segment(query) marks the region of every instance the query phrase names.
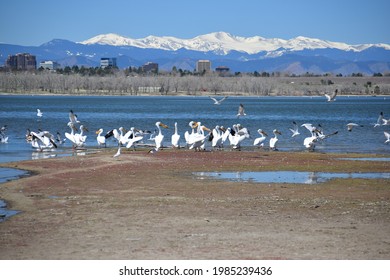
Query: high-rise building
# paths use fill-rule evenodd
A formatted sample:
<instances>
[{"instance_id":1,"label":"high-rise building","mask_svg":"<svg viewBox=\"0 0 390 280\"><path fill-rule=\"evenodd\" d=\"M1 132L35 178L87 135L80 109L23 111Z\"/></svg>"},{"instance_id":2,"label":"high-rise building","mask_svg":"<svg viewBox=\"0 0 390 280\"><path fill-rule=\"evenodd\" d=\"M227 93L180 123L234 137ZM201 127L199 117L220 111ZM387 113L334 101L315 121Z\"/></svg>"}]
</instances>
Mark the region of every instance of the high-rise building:
<instances>
[{"instance_id":1,"label":"high-rise building","mask_svg":"<svg viewBox=\"0 0 390 280\"><path fill-rule=\"evenodd\" d=\"M100 62L100 66L101 68L112 67L117 67L117 63L116 58L101 58Z\"/></svg>"},{"instance_id":2,"label":"high-rise building","mask_svg":"<svg viewBox=\"0 0 390 280\"><path fill-rule=\"evenodd\" d=\"M156 63L150 62L145 63L142 67L142 72L146 73L151 72L158 73L158 64Z\"/></svg>"},{"instance_id":3,"label":"high-rise building","mask_svg":"<svg viewBox=\"0 0 390 280\"><path fill-rule=\"evenodd\" d=\"M32 55L28 53L19 53L15 55L9 55L6 61L6 68L8 68L14 70L35 70L36 68L36 56Z\"/></svg>"},{"instance_id":4,"label":"high-rise building","mask_svg":"<svg viewBox=\"0 0 390 280\"><path fill-rule=\"evenodd\" d=\"M208 60L198 60L196 64L196 72L200 73L209 72L211 71L211 62Z\"/></svg>"}]
</instances>

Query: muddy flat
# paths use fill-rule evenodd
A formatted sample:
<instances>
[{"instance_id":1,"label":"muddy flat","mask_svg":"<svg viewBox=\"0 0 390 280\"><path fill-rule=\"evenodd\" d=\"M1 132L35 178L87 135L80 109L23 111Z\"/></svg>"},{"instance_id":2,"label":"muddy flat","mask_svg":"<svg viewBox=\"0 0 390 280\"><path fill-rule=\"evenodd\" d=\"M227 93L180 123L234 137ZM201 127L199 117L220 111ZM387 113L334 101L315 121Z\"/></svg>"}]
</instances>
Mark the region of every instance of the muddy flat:
<instances>
[{"instance_id":1,"label":"muddy flat","mask_svg":"<svg viewBox=\"0 0 390 280\"><path fill-rule=\"evenodd\" d=\"M390 259L390 179L352 179L338 178L317 184L266 183L220 180L195 176L194 172L280 171L365 172L390 172L390 161L341 160L341 158L364 157L368 155L327 154L302 152L236 151L197 152L185 150L163 150L153 155L144 150L123 152L121 156L113 159L113 150L109 149L90 155L8 163L0 165L31 171L31 176L0 184L0 198L8 202L8 207L22 212L0 223L0 259L215 259Z\"/></svg>"}]
</instances>

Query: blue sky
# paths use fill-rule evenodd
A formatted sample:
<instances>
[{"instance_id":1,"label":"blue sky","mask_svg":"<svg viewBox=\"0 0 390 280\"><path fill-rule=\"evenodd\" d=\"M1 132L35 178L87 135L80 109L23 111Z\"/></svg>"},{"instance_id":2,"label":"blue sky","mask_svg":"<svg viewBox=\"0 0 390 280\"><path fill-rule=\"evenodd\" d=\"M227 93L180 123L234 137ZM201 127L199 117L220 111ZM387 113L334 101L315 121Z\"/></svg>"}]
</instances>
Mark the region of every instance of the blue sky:
<instances>
[{"instance_id":1,"label":"blue sky","mask_svg":"<svg viewBox=\"0 0 390 280\"><path fill-rule=\"evenodd\" d=\"M267 0L197 0L193 1L183 0L95 0L91 1L83 0L0 0L0 42L30 46L36 46L57 38L79 42L100 34L113 33L132 38L142 38L149 35L164 36L172 36L180 38L192 38L199 35L220 31L224 31L237 36L249 37L258 35L263 37L289 39L299 36L303 36L350 44L373 43L390 43L390 0L380 0L361 1L357 0L329 0L325 1L307 0Z\"/></svg>"}]
</instances>

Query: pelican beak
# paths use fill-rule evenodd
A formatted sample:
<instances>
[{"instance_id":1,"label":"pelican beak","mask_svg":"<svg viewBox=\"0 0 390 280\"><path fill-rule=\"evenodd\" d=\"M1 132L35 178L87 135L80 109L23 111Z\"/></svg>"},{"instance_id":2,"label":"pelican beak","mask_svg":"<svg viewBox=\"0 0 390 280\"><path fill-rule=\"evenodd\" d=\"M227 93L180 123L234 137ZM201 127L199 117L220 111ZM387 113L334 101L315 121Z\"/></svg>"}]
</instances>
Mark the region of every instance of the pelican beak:
<instances>
[{"instance_id":1,"label":"pelican beak","mask_svg":"<svg viewBox=\"0 0 390 280\"><path fill-rule=\"evenodd\" d=\"M100 132L100 130L98 130L94 133L99 134Z\"/></svg>"},{"instance_id":2,"label":"pelican beak","mask_svg":"<svg viewBox=\"0 0 390 280\"><path fill-rule=\"evenodd\" d=\"M281 132L277 130L276 133L280 135L282 135L282 133Z\"/></svg>"},{"instance_id":3,"label":"pelican beak","mask_svg":"<svg viewBox=\"0 0 390 280\"><path fill-rule=\"evenodd\" d=\"M194 122L192 126L192 128L194 128L198 127L198 122Z\"/></svg>"},{"instance_id":4,"label":"pelican beak","mask_svg":"<svg viewBox=\"0 0 390 280\"><path fill-rule=\"evenodd\" d=\"M265 131L261 132L266 136L268 136L268 135Z\"/></svg>"},{"instance_id":5,"label":"pelican beak","mask_svg":"<svg viewBox=\"0 0 390 280\"><path fill-rule=\"evenodd\" d=\"M211 130L208 128L204 126L203 125L203 129L210 132Z\"/></svg>"},{"instance_id":6,"label":"pelican beak","mask_svg":"<svg viewBox=\"0 0 390 280\"><path fill-rule=\"evenodd\" d=\"M170 128L168 126L162 123L160 123L160 126L164 128Z\"/></svg>"}]
</instances>

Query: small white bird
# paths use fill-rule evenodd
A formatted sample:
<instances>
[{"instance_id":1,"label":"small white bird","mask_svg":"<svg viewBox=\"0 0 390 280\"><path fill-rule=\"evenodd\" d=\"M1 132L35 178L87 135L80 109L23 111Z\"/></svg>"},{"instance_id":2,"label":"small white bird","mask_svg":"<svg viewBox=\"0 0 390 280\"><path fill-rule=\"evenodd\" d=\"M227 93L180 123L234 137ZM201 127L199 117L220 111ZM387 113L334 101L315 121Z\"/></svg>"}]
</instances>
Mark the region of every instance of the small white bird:
<instances>
[{"instance_id":1,"label":"small white bird","mask_svg":"<svg viewBox=\"0 0 390 280\"><path fill-rule=\"evenodd\" d=\"M209 96L214 102L214 105L219 105L225 100L229 97L227 96L226 96L222 98L219 100L216 99L216 98Z\"/></svg>"},{"instance_id":2,"label":"small white bird","mask_svg":"<svg viewBox=\"0 0 390 280\"><path fill-rule=\"evenodd\" d=\"M43 114L41 110L39 109L37 109L37 117L40 118L44 115Z\"/></svg>"},{"instance_id":3,"label":"small white bird","mask_svg":"<svg viewBox=\"0 0 390 280\"><path fill-rule=\"evenodd\" d=\"M293 133L291 137L294 137L300 134L298 130L298 126L296 122L294 120L293 122L293 128L290 128L290 131Z\"/></svg>"},{"instance_id":4,"label":"small white bird","mask_svg":"<svg viewBox=\"0 0 390 280\"><path fill-rule=\"evenodd\" d=\"M240 104L239 107L237 115L238 119L240 116L244 116L246 115L245 110L243 104Z\"/></svg>"},{"instance_id":5,"label":"small white bird","mask_svg":"<svg viewBox=\"0 0 390 280\"><path fill-rule=\"evenodd\" d=\"M338 93L338 89L336 89L333 94L330 95L325 93L325 97L327 98L327 102L332 102L336 100L336 97Z\"/></svg>"},{"instance_id":6,"label":"small white bird","mask_svg":"<svg viewBox=\"0 0 390 280\"><path fill-rule=\"evenodd\" d=\"M385 144L389 144L390 142L390 133L385 131L384 130L384 134L386 139Z\"/></svg>"},{"instance_id":7,"label":"small white bird","mask_svg":"<svg viewBox=\"0 0 390 280\"><path fill-rule=\"evenodd\" d=\"M355 127L363 127L363 125L361 125L354 123L348 123L347 126L348 131L351 132L354 126Z\"/></svg>"}]
</instances>

